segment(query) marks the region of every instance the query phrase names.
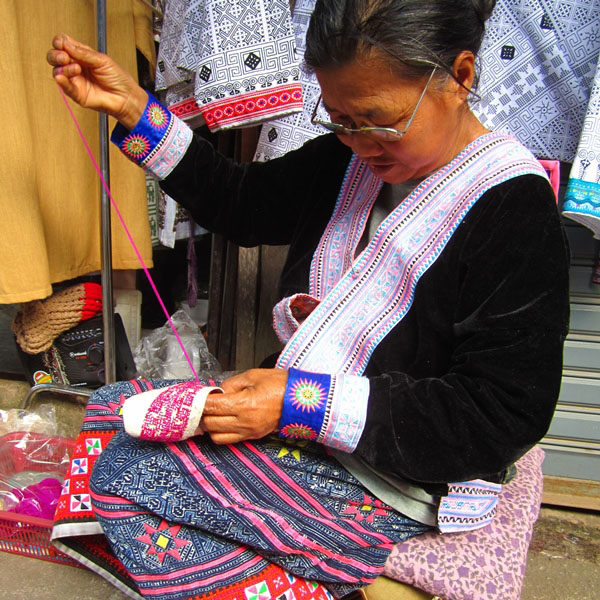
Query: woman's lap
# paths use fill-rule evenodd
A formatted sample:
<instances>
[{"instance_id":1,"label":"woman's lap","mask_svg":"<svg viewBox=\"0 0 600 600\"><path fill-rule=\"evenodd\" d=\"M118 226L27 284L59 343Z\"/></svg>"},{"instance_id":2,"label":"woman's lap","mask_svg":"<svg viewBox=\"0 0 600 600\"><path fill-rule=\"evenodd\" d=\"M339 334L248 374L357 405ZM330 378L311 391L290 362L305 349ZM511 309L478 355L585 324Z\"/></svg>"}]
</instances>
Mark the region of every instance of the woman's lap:
<instances>
[{"instance_id":1,"label":"woman's lap","mask_svg":"<svg viewBox=\"0 0 600 600\"><path fill-rule=\"evenodd\" d=\"M141 588L154 589L158 577L163 588L200 585L217 588L231 583L231 579L265 568L266 559L298 577L324 582L337 596L368 583L381 572L393 544L424 532L428 528L403 517L367 494L361 485L317 444L288 445L275 438L229 446L215 446L207 435L172 444L162 444L136 440L119 431L95 462L90 486L95 512L115 552ZM127 383L104 387L91 404L97 408L103 404L114 410L132 390ZM169 382L150 382L154 388Z\"/></svg>"}]
</instances>

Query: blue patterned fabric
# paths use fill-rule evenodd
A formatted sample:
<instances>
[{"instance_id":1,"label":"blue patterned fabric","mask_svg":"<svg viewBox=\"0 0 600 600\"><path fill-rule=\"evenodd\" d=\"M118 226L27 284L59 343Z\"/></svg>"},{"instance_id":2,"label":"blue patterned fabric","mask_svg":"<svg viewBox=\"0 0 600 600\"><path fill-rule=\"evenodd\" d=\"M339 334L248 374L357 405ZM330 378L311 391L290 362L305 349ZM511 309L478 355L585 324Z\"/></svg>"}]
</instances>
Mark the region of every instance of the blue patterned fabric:
<instances>
[{"instance_id":1,"label":"blue patterned fabric","mask_svg":"<svg viewBox=\"0 0 600 600\"><path fill-rule=\"evenodd\" d=\"M219 598L223 589L260 575L270 566L279 565L289 577L324 583L335 596L341 596L372 581L381 573L393 544L431 529L406 518L369 495L362 485L319 445L304 441L292 445L276 438L219 447L203 436L172 444L146 442L132 438L123 431L118 411L124 397L136 392L136 388L120 383L100 389L90 401L94 413L85 415L87 430L113 428L116 434L94 464L90 485L94 513L114 551L142 595L163 600L180 600L197 596ZM148 382L145 387L160 386L170 382Z\"/></svg>"},{"instance_id":2,"label":"blue patterned fabric","mask_svg":"<svg viewBox=\"0 0 600 600\"><path fill-rule=\"evenodd\" d=\"M166 178L183 157L191 141L193 135L191 129L182 121L174 117L169 110L149 94L148 102L140 119L134 128L130 131L118 122L111 136L111 140L129 159L142 168L151 176L160 179Z\"/></svg>"}]
</instances>

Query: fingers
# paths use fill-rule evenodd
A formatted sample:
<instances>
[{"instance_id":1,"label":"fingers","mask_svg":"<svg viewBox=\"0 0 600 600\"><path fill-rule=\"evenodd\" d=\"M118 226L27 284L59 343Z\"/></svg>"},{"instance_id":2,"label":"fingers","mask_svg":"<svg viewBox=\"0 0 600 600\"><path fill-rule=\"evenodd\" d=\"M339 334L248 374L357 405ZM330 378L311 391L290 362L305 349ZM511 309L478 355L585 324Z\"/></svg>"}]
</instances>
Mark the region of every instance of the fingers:
<instances>
[{"instance_id":1,"label":"fingers","mask_svg":"<svg viewBox=\"0 0 600 600\"><path fill-rule=\"evenodd\" d=\"M71 64L64 67L56 67L53 71L53 77L57 84L64 90L66 94L72 97L76 95L76 89L72 82L72 78L79 76L81 73L81 67L77 64Z\"/></svg>"},{"instance_id":2,"label":"fingers","mask_svg":"<svg viewBox=\"0 0 600 600\"><path fill-rule=\"evenodd\" d=\"M53 48L57 51L65 53L73 59L86 61L96 61L103 55L84 43L78 41L64 33L60 33L54 37L52 42Z\"/></svg>"},{"instance_id":3,"label":"fingers","mask_svg":"<svg viewBox=\"0 0 600 600\"><path fill-rule=\"evenodd\" d=\"M46 57L47 61L53 68L52 74L57 83L64 88L66 87L70 78L75 77L81 74L81 66L77 63L72 63L69 54L61 50L49 50Z\"/></svg>"},{"instance_id":4,"label":"fingers","mask_svg":"<svg viewBox=\"0 0 600 600\"><path fill-rule=\"evenodd\" d=\"M53 68L52 74L56 82L69 96L74 97L76 94L76 89L70 80L82 75L83 69L82 65L86 66L85 55L81 51L91 51L91 48L77 42L65 34L58 34L53 38L52 43L53 48L47 52L46 60Z\"/></svg>"},{"instance_id":5,"label":"fingers","mask_svg":"<svg viewBox=\"0 0 600 600\"><path fill-rule=\"evenodd\" d=\"M234 433L216 433L214 434L210 434L211 439L216 445L234 444L245 440L240 434Z\"/></svg>"},{"instance_id":6,"label":"fingers","mask_svg":"<svg viewBox=\"0 0 600 600\"><path fill-rule=\"evenodd\" d=\"M53 72L54 78L58 75L63 75L68 78L76 76L81 74L83 68L93 68L101 66L107 59L107 57L88 46L71 38L65 34L59 34L53 38L52 43L53 48L47 52L46 61L55 68Z\"/></svg>"},{"instance_id":7,"label":"fingers","mask_svg":"<svg viewBox=\"0 0 600 600\"><path fill-rule=\"evenodd\" d=\"M226 393L207 397L203 412L202 425L203 429L210 434L216 443L232 443L248 439L259 439L276 431L281 415L288 371L275 369L252 369L252 370L236 375L222 382L221 387Z\"/></svg>"},{"instance_id":8,"label":"fingers","mask_svg":"<svg viewBox=\"0 0 600 600\"><path fill-rule=\"evenodd\" d=\"M238 418L234 416L203 416L201 423L202 429L211 433L239 432L240 428L240 423Z\"/></svg>"},{"instance_id":9,"label":"fingers","mask_svg":"<svg viewBox=\"0 0 600 600\"><path fill-rule=\"evenodd\" d=\"M62 67L70 63L71 59L69 55L65 52L61 50L52 49L47 52L46 60L49 64L55 67Z\"/></svg>"},{"instance_id":10,"label":"fingers","mask_svg":"<svg viewBox=\"0 0 600 600\"><path fill-rule=\"evenodd\" d=\"M229 415L235 415L239 410L239 405L235 395L219 394L209 394L206 399L203 411L204 415L222 416Z\"/></svg>"},{"instance_id":11,"label":"fingers","mask_svg":"<svg viewBox=\"0 0 600 600\"><path fill-rule=\"evenodd\" d=\"M202 428L211 435L216 434L234 434L238 436L238 440L253 439L259 439L271 433L277 429L280 417L280 412L267 405L254 402L252 398L246 400L244 392L237 395L230 395L227 399L224 395L214 396L222 401L222 405L205 404L203 415L201 421Z\"/></svg>"}]
</instances>

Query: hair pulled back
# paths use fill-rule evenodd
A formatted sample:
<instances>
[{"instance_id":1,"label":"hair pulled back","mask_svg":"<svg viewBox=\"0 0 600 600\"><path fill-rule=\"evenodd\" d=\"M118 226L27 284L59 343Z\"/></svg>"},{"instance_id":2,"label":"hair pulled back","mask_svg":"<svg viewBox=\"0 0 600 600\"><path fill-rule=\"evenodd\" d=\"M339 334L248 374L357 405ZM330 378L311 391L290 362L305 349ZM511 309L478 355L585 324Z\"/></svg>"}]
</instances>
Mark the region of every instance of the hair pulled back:
<instances>
[{"instance_id":1,"label":"hair pulled back","mask_svg":"<svg viewBox=\"0 0 600 600\"><path fill-rule=\"evenodd\" d=\"M404 77L420 77L436 66L454 77L452 70L455 59L461 51L470 50L476 57L482 41L486 22L494 7L497 0L317 0L307 33L304 61L309 70L341 67L369 54L375 47L388 56Z\"/></svg>"}]
</instances>

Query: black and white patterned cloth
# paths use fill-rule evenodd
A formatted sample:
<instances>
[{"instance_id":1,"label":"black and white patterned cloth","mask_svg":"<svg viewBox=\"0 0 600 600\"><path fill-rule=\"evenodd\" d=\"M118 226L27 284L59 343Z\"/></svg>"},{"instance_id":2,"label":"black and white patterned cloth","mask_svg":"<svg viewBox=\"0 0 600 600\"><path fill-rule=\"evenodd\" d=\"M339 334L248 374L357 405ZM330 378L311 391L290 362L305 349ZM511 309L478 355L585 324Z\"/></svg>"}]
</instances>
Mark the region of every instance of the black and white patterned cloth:
<instances>
[{"instance_id":1,"label":"black and white patterned cloth","mask_svg":"<svg viewBox=\"0 0 600 600\"><path fill-rule=\"evenodd\" d=\"M320 87L314 75L301 69L300 76L304 101L304 110L300 112L270 121L262 125L254 160L263 161L280 156L303 145L306 141L327 132L322 128L312 124L310 118L315 105L318 101L320 93ZM299 60L302 61L304 57L306 33L316 0L297 0L295 5L292 19L296 38L296 42ZM328 121L329 117L322 108L319 116Z\"/></svg>"},{"instance_id":2,"label":"black and white patterned cloth","mask_svg":"<svg viewBox=\"0 0 600 600\"><path fill-rule=\"evenodd\" d=\"M574 163L563 208L564 215L582 222L600 238L600 72L599 68L600 42L600 2L596 0L499 0L489 21L480 53L482 75L478 91L482 99L471 107L486 127L512 134L538 157Z\"/></svg>"},{"instance_id":3,"label":"black and white patterned cloth","mask_svg":"<svg viewBox=\"0 0 600 600\"><path fill-rule=\"evenodd\" d=\"M302 107L299 63L288 0L168 0L166 4L158 55L156 75L156 90L164 92L163 99L175 114L190 121L202 116L211 130L248 126L265 120L300 111Z\"/></svg>"}]
</instances>

